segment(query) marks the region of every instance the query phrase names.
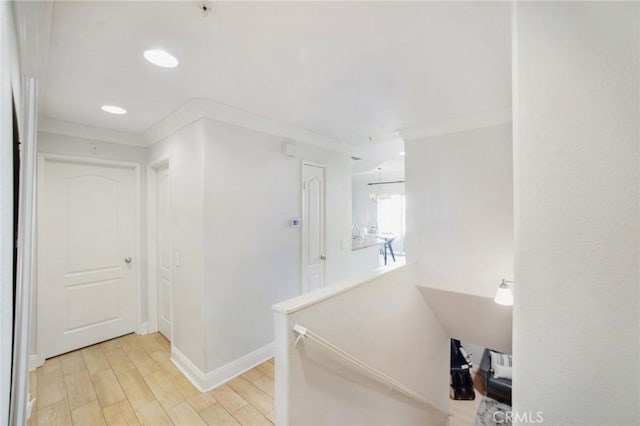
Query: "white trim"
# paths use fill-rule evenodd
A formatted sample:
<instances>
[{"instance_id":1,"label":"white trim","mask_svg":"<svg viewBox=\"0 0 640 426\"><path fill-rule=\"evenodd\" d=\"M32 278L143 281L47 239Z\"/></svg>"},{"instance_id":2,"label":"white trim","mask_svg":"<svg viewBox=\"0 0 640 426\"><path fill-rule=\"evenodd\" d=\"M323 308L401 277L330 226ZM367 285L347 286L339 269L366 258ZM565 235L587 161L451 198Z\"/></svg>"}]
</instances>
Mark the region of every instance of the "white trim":
<instances>
[{"instance_id":1,"label":"white trim","mask_svg":"<svg viewBox=\"0 0 640 426\"><path fill-rule=\"evenodd\" d=\"M46 82L51 35L53 23L53 13L54 5L52 1L25 2L13 2L15 21L20 57L20 67L23 76L28 76L37 79L40 89L46 88ZM44 105L44 90L39 90L38 104Z\"/></svg>"},{"instance_id":2,"label":"white trim","mask_svg":"<svg viewBox=\"0 0 640 426\"><path fill-rule=\"evenodd\" d=\"M42 366L43 365L45 360L38 355L36 354L34 355L30 355L28 361L28 371L32 371Z\"/></svg>"},{"instance_id":3,"label":"white trim","mask_svg":"<svg viewBox=\"0 0 640 426\"><path fill-rule=\"evenodd\" d=\"M25 78L23 107L24 121L22 137L19 191L17 258L17 268L15 304L15 319L12 394L12 405L10 415L11 424L21 424L26 423L27 416L26 412L28 400L28 376L31 329L32 288L35 275L35 219L37 128L37 113L38 85L36 80L32 78Z\"/></svg>"},{"instance_id":4,"label":"white trim","mask_svg":"<svg viewBox=\"0 0 640 426\"><path fill-rule=\"evenodd\" d=\"M145 331L148 327L142 318L142 270L143 264L141 254L141 169L140 164L131 162L100 159L58 154L38 153L37 158L37 188L41 188L45 180L44 171L44 163L48 160L61 161L70 163L91 164L104 165L114 167L120 167L134 170L135 189L134 198L134 254L137 265L135 277L136 283L136 322L134 331L138 334L145 334ZM37 332L36 352L41 356L45 356L46 352L43 343L43 334L40 327L40 321L38 305L36 300L36 323L35 328ZM40 208L36 208L36 225L41 222L40 215L45 213ZM37 190L37 205L41 205L41 197L42 191ZM36 279L36 288L40 285Z\"/></svg>"},{"instance_id":5,"label":"white trim","mask_svg":"<svg viewBox=\"0 0 640 426\"><path fill-rule=\"evenodd\" d=\"M327 169L326 168L327 166L325 163L308 160L301 160L303 166L306 165L318 167Z\"/></svg>"},{"instance_id":6,"label":"white trim","mask_svg":"<svg viewBox=\"0 0 640 426\"><path fill-rule=\"evenodd\" d=\"M156 196L156 180L157 170L166 165L169 167L169 202L171 206L171 181L172 177L171 160L170 154L159 157L149 162L147 166L147 274L148 332L153 333L159 331L158 316L158 297L157 274L157 240L156 229L157 223L156 219L157 215ZM171 341L173 338L173 319L172 317L171 328ZM172 253L171 243L172 239L170 234L170 248L169 252ZM173 304L173 296L170 303ZM173 306L171 308L173 312Z\"/></svg>"},{"instance_id":7,"label":"white trim","mask_svg":"<svg viewBox=\"0 0 640 426\"><path fill-rule=\"evenodd\" d=\"M280 426L289 426L289 379L290 375L289 362L289 344L293 338L293 333L289 326L289 317L287 313L278 312L274 312L275 355L275 376L276 378L274 387L275 395L275 409L276 424Z\"/></svg>"},{"instance_id":8,"label":"white trim","mask_svg":"<svg viewBox=\"0 0 640 426\"><path fill-rule=\"evenodd\" d=\"M289 140L318 146L335 151L350 153L355 149L355 145L296 126L245 111L207 99L196 98L188 101L164 118L155 123L141 134L117 131L80 124L62 121L47 117L41 119L40 130L45 132L62 135L136 146L148 147L177 131L198 120L205 118L280 137Z\"/></svg>"},{"instance_id":9,"label":"white trim","mask_svg":"<svg viewBox=\"0 0 640 426\"><path fill-rule=\"evenodd\" d=\"M136 334L140 335L144 335L149 334L149 322L147 321L145 322L139 323L136 330Z\"/></svg>"},{"instance_id":10,"label":"white trim","mask_svg":"<svg viewBox=\"0 0 640 426\"><path fill-rule=\"evenodd\" d=\"M476 113L464 116L450 118L448 119L425 123L400 130L402 137L405 141L422 139L430 137L454 133L498 125L512 123L512 112L511 107L505 107Z\"/></svg>"},{"instance_id":11,"label":"white trim","mask_svg":"<svg viewBox=\"0 0 640 426\"><path fill-rule=\"evenodd\" d=\"M15 55L15 29L13 23L12 2L1 1L0 6L0 424L4 425L9 424L12 366L13 288L13 185L13 149L12 86L12 75L18 65ZM17 92L21 88L16 86Z\"/></svg>"},{"instance_id":12,"label":"white trim","mask_svg":"<svg viewBox=\"0 0 640 426\"><path fill-rule=\"evenodd\" d=\"M349 153L356 147L352 144L286 123L281 122L208 99L196 98L187 102L163 119L159 121L148 129L142 135L146 145L149 146L191 123L201 118L206 118L218 121L295 141L318 146L332 150L336 150Z\"/></svg>"},{"instance_id":13,"label":"white trim","mask_svg":"<svg viewBox=\"0 0 640 426\"><path fill-rule=\"evenodd\" d=\"M39 131L54 134L89 139L99 141L143 147L145 145L144 141L140 135L108 129L95 127L81 124L68 122L45 117L41 121L39 127Z\"/></svg>"},{"instance_id":14,"label":"white trim","mask_svg":"<svg viewBox=\"0 0 640 426\"><path fill-rule=\"evenodd\" d=\"M415 268L415 263L412 262L404 265L382 267L368 274L359 277L346 280L291 298L279 303L272 305L272 309L274 312L288 315L331 298L377 279L384 275L388 274L395 273L405 268Z\"/></svg>"},{"instance_id":15,"label":"white trim","mask_svg":"<svg viewBox=\"0 0 640 426\"><path fill-rule=\"evenodd\" d=\"M207 99L192 99L184 104L140 134L120 131L64 121L48 117L41 117L38 130L48 133L140 147L149 147L177 131L200 119L209 119L300 142L346 153L351 153L358 147L353 144L330 137L318 134L312 131L264 117ZM504 107L461 116L427 122L399 130L403 140L407 141L454 133L503 124L512 123L512 107Z\"/></svg>"},{"instance_id":16,"label":"white trim","mask_svg":"<svg viewBox=\"0 0 640 426\"><path fill-rule=\"evenodd\" d=\"M115 160L110 160L92 157L88 157L60 154L56 154L39 152L37 157L46 160L54 160L68 162L72 163L104 165L108 166L135 169L139 171L140 167L139 163Z\"/></svg>"},{"instance_id":17,"label":"white trim","mask_svg":"<svg viewBox=\"0 0 640 426\"><path fill-rule=\"evenodd\" d=\"M215 388L223 384L262 363L274 356L275 344L271 343L243 356L207 373L202 372L191 360L173 345L171 347L171 360L176 366L192 383L197 388L202 392L206 392Z\"/></svg>"}]
</instances>

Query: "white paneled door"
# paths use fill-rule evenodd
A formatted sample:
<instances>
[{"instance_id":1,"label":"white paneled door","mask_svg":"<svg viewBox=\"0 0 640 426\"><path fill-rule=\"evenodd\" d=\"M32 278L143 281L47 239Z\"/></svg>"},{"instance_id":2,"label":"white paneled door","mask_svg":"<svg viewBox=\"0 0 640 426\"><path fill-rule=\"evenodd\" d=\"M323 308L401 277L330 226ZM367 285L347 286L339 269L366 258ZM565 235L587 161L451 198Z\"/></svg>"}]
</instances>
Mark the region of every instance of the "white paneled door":
<instances>
[{"instance_id":1,"label":"white paneled door","mask_svg":"<svg viewBox=\"0 0 640 426\"><path fill-rule=\"evenodd\" d=\"M132 167L42 155L39 159L38 180L38 307L38 352L46 358L135 331L137 306L137 273L138 265L136 241L136 169Z\"/></svg>"},{"instance_id":2,"label":"white paneled door","mask_svg":"<svg viewBox=\"0 0 640 426\"><path fill-rule=\"evenodd\" d=\"M156 170L156 224L157 246L156 250L157 256L157 278L158 300L158 326L159 330L167 339L171 340L172 307L171 262L169 211L169 168L168 164Z\"/></svg>"},{"instance_id":3,"label":"white paneled door","mask_svg":"<svg viewBox=\"0 0 640 426\"><path fill-rule=\"evenodd\" d=\"M303 293L323 287L325 283L325 263L326 259L325 248L325 166L303 163L303 206L302 229L302 269Z\"/></svg>"}]
</instances>

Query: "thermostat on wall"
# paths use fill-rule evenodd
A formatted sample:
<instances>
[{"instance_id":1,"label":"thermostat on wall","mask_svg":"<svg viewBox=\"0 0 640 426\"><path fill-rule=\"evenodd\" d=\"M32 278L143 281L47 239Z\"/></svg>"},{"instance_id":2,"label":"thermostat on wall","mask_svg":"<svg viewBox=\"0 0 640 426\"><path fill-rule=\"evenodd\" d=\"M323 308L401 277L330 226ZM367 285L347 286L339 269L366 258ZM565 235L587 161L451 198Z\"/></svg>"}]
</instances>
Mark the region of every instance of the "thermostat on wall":
<instances>
[{"instance_id":1,"label":"thermostat on wall","mask_svg":"<svg viewBox=\"0 0 640 426\"><path fill-rule=\"evenodd\" d=\"M299 218L292 218L291 221L291 227L294 228L299 228L301 224L301 222Z\"/></svg>"}]
</instances>

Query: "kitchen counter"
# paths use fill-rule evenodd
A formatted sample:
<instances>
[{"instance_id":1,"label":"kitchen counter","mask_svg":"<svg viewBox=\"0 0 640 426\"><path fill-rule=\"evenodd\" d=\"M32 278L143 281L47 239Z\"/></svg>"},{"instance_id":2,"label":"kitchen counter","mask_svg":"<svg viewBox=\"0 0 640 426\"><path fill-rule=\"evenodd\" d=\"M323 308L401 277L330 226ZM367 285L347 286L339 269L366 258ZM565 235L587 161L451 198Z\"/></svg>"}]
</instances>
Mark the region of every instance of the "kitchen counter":
<instances>
[{"instance_id":1,"label":"kitchen counter","mask_svg":"<svg viewBox=\"0 0 640 426\"><path fill-rule=\"evenodd\" d=\"M374 236L369 236L364 239L356 238L352 239L352 251L364 249L366 248L380 246L384 245L385 241L378 238Z\"/></svg>"}]
</instances>

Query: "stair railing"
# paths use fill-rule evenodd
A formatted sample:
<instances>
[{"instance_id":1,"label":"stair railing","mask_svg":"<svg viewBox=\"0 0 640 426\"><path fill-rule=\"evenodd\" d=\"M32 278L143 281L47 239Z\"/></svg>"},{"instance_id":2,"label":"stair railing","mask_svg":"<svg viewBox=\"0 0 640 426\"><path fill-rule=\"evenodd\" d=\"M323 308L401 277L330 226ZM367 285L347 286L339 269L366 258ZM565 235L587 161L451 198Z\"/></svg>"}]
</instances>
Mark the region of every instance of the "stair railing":
<instances>
[{"instance_id":1,"label":"stair railing","mask_svg":"<svg viewBox=\"0 0 640 426\"><path fill-rule=\"evenodd\" d=\"M418 392L403 384L352 355L333 344L300 324L295 324L293 330L297 335L294 345L297 345L301 338L308 339L318 344L354 365L371 378L388 387L392 390L396 391L435 410L449 417L450 415Z\"/></svg>"}]
</instances>

